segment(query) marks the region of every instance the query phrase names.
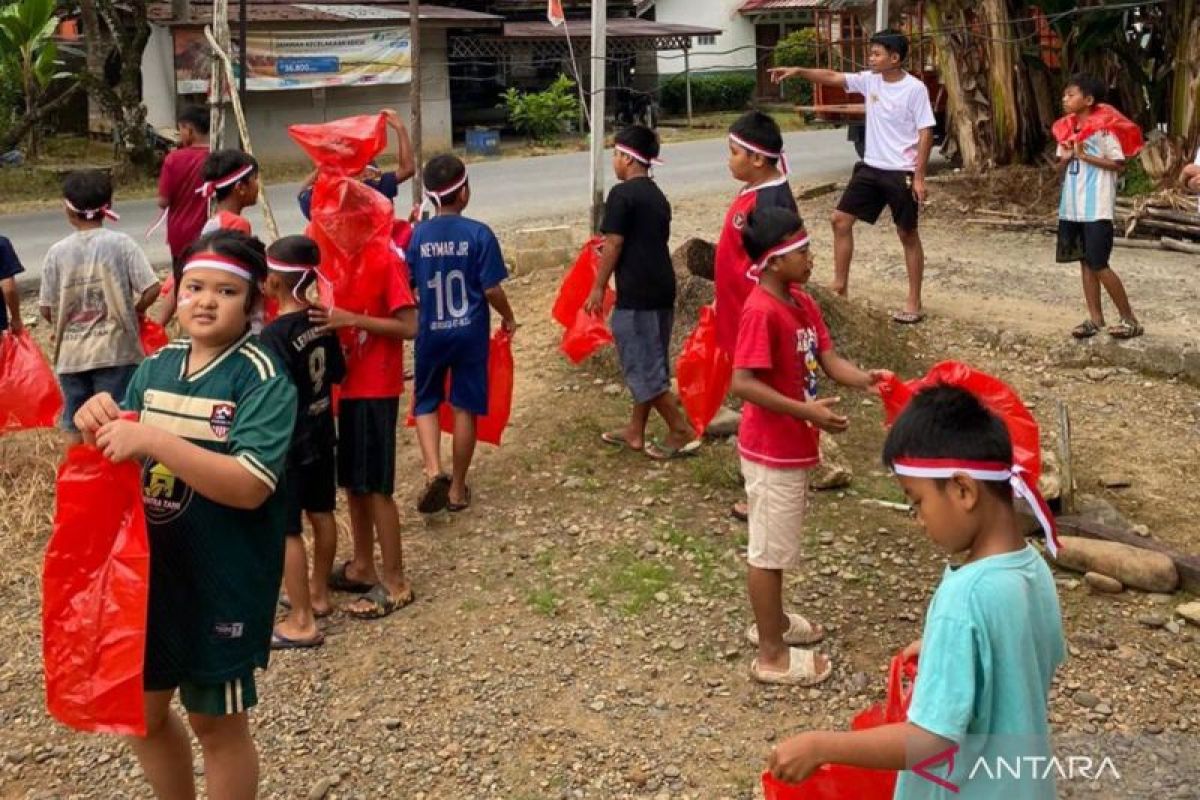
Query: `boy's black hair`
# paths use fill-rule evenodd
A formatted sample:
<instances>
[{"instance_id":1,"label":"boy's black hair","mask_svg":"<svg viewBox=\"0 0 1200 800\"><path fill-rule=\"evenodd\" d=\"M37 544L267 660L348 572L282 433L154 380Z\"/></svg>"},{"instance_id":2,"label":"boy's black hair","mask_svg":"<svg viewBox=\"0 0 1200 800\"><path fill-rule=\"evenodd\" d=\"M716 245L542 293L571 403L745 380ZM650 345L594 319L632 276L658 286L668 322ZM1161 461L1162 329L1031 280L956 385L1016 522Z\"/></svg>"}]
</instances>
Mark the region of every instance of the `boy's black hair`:
<instances>
[{"instance_id":1,"label":"boy's black hair","mask_svg":"<svg viewBox=\"0 0 1200 800\"><path fill-rule=\"evenodd\" d=\"M431 192L438 192L451 186L462 178L466 172L466 166L460 158L452 154L441 154L427 161L423 170L423 180L425 188ZM440 196L440 205L452 205L458 202L462 195L465 186L448 195Z\"/></svg>"},{"instance_id":2,"label":"boy's black hair","mask_svg":"<svg viewBox=\"0 0 1200 800\"><path fill-rule=\"evenodd\" d=\"M1105 84L1102 80L1093 75L1084 73L1076 73L1070 77L1067 83L1067 87L1073 86L1079 89L1081 95L1092 98L1095 103L1100 103L1104 101L1107 91Z\"/></svg>"},{"instance_id":3,"label":"boy's black hair","mask_svg":"<svg viewBox=\"0 0 1200 800\"><path fill-rule=\"evenodd\" d=\"M908 39L902 32L889 28L877 32L870 38L869 43L873 45L877 44L881 46L888 52L898 55L901 62L904 62L907 57L909 46Z\"/></svg>"},{"instance_id":4,"label":"boy's black hair","mask_svg":"<svg viewBox=\"0 0 1200 800\"><path fill-rule=\"evenodd\" d=\"M320 251L315 241L304 235L289 235L276 240L266 249L266 255L272 259L291 264L317 267L320 263ZM316 270L304 273L287 271L274 271L275 276L296 296L301 298L317 277Z\"/></svg>"},{"instance_id":5,"label":"boy's black hair","mask_svg":"<svg viewBox=\"0 0 1200 800\"><path fill-rule=\"evenodd\" d=\"M253 166L254 170L244 178L236 183L216 190L215 195L217 201L223 200L239 185L254 175L259 169L258 163L254 157L240 150L234 149L223 149L210 153L203 165L202 176L205 181L215 181L225 178L247 166Z\"/></svg>"},{"instance_id":6,"label":"boy's black hair","mask_svg":"<svg viewBox=\"0 0 1200 800\"><path fill-rule=\"evenodd\" d=\"M210 113L207 107L191 105L186 107L178 114L177 123L181 125L187 124L194 128L198 133L204 136L208 135L210 131Z\"/></svg>"},{"instance_id":7,"label":"boy's black hair","mask_svg":"<svg viewBox=\"0 0 1200 800\"><path fill-rule=\"evenodd\" d=\"M765 207L751 212L747 218L741 233L743 246L750 258L756 262L770 249L780 244L793 234L803 228L804 224L802 219L797 213L783 207Z\"/></svg>"},{"instance_id":8,"label":"boy's black hair","mask_svg":"<svg viewBox=\"0 0 1200 800\"><path fill-rule=\"evenodd\" d=\"M262 295L261 283L267 278L266 249L263 243L256 237L237 231L222 229L206 234L192 244L174 264L173 271L177 296L182 282L182 270L192 256L199 253L211 252L237 262L247 269L251 274L250 288L246 308L248 314L259 301Z\"/></svg>"},{"instance_id":9,"label":"boy's black hair","mask_svg":"<svg viewBox=\"0 0 1200 800\"><path fill-rule=\"evenodd\" d=\"M641 125L631 125L617 132L614 137L615 143L632 149L651 159L659 157L660 152L660 143L656 134L650 129Z\"/></svg>"},{"instance_id":10,"label":"boy's black hair","mask_svg":"<svg viewBox=\"0 0 1200 800\"><path fill-rule=\"evenodd\" d=\"M962 388L946 385L938 385L921 390L911 401L888 432L883 448L882 459L885 466L892 469L897 459L905 458L949 459L994 462L1012 464L1013 450L1010 435L1003 421L991 411L974 395ZM1007 482L989 481L985 484L992 488L998 496L1012 498L1011 487Z\"/></svg>"},{"instance_id":11,"label":"boy's black hair","mask_svg":"<svg viewBox=\"0 0 1200 800\"><path fill-rule=\"evenodd\" d=\"M63 196L73 207L85 213L70 212L76 219L91 221L103 219L102 209L111 204L113 192L111 177L108 173L98 170L80 170L69 173L64 180L63 189Z\"/></svg>"},{"instance_id":12,"label":"boy's black hair","mask_svg":"<svg viewBox=\"0 0 1200 800\"><path fill-rule=\"evenodd\" d=\"M749 142L772 152L780 152L783 147L783 138L778 124L771 116L761 111L754 110L745 113L731 125L729 132ZM777 162L777 158L767 158L768 162L773 165Z\"/></svg>"}]
</instances>

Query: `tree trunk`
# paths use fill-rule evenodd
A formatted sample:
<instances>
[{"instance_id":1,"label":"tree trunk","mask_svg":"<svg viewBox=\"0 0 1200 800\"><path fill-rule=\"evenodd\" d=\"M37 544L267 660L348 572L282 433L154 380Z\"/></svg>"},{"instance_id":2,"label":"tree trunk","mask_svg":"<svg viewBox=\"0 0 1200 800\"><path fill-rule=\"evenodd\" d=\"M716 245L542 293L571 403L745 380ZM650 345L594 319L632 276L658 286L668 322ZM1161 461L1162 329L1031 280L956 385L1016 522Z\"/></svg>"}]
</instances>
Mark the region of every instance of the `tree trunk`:
<instances>
[{"instance_id":1,"label":"tree trunk","mask_svg":"<svg viewBox=\"0 0 1200 800\"><path fill-rule=\"evenodd\" d=\"M124 169L147 170L154 166L154 153L146 129L146 111L141 98L141 59L150 33L145 0L135 0L119 7L111 0L80 0L81 14L85 28L87 74L80 77L86 84L90 101L95 101L104 115L111 121L118 150ZM108 83L106 67L114 58L119 69L115 85ZM93 117L89 102L89 120Z\"/></svg>"},{"instance_id":2,"label":"tree trunk","mask_svg":"<svg viewBox=\"0 0 1200 800\"><path fill-rule=\"evenodd\" d=\"M32 128L39 124L51 114L64 106L83 87L81 83L74 83L64 90L56 97L33 110L30 115L16 121L0 138L0 152L6 152L17 146L29 133Z\"/></svg>"},{"instance_id":3,"label":"tree trunk","mask_svg":"<svg viewBox=\"0 0 1200 800\"><path fill-rule=\"evenodd\" d=\"M1194 153L1200 137L1200 7L1198 0L1178 0L1177 30L1171 98L1172 103L1168 133L1183 140L1188 146L1188 155Z\"/></svg>"}]
</instances>

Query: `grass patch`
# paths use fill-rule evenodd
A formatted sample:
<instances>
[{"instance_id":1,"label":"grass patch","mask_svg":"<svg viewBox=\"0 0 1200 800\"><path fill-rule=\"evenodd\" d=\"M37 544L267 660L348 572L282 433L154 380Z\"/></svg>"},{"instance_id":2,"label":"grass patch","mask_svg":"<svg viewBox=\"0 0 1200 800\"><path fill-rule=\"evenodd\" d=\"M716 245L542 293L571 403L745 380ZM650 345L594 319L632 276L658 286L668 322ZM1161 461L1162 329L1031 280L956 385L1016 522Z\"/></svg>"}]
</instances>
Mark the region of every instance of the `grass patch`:
<instances>
[{"instance_id":1,"label":"grass patch","mask_svg":"<svg viewBox=\"0 0 1200 800\"><path fill-rule=\"evenodd\" d=\"M702 448L696 457L687 459L688 470L692 481L710 489L739 489L741 482L735 459L735 454L732 448L719 448L707 446Z\"/></svg>"},{"instance_id":2,"label":"grass patch","mask_svg":"<svg viewBox=\"0 0 1200 800\"><path fill-rule=\"evenodd\" d=\"M717 573L723 548L721 543L704 534L690 534L672 525L663 530L662 539L680 551L686 561L695 571L698 582L709 595L730 591L732 587Z\"/></svg>"},{"instance_id":3,"label":"grass patch","mask_svg":"<svg viewBox=\"0 0 1200 800\"><path fill-rule=\"evenodd\" d=\"M606 562L593 574L588 587L588 596L599 605L616 608L624 614L634 616L641 613L654 602L655 595L670 588L675 580L675 571L666 565L642 559L629 548L621 548L612 552Z\"/></svg>"},{"instance_id":4,"label":"grass patch","mask_svg":"<svg viewBox=\"0 0 1200 800\"><path fill-rule=\"evenodd\" d=\"M560 598L552 589L546 588L542 588L530 592L527 596L527 601L532 608L537 612L547 616L554 616L557 612L560 600Z\"/></svg>"}]
</instances>

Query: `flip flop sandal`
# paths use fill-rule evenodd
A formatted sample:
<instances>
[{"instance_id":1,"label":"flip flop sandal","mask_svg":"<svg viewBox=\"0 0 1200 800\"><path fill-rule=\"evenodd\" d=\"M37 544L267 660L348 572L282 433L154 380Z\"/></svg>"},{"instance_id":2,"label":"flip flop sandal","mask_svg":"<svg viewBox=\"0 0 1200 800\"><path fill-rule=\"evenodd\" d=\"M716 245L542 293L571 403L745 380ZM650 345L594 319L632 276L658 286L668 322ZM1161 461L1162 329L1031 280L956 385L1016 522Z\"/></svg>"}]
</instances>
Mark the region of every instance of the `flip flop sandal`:
<instances>
[{"instance_id":1,"label":"flip flop sandal","mask_svg":"<svg viewBox=\"0 0 1200 800\"><path fill-rule=\"evenodd\" d=\"M452 482L450 476L441 474L427 482L417 504L417 510L423 514L431 514L447 509L449 502L449 490Z\"/></svg>"},{"instance_id":2,"label":"flip flop sandal","mask_svg":"<svg viewBox=\"0 0 1200 800\"><path fill-rule=\"evenodd\" d=\"M820 642L825 638L826 632L821 625L811 623L800 614L788 613L789 629L784 633L783 638L784 643L790 646L809 646ZM746 638L754 647L759 645L759 634L756 624L751 624L746 631Z\"/></svg>"},{"instance_id":3,"label":"flip flop sandal","mask_svg":"<svg viewBox=\"0 0 1200 800\"><path fill-rule=\"evenodd\" d=\"M744 503L735 503L730 508L730 516L739 521L747 524L749 520L748 506L743 510Z\"/></svg>"},{"instance_id":4,"label":"flip flop sandal","mask_svg":"<svg viewBox=\"0 0 1200 800\"><path fill-rule=\"evenodd\" d=\"M469 486L465 488L465 495L464 502L460 503L449 501L448 502L446 507L449 512L454 513L465 511L470 507L471 501L471 490Z\"/></svg>"},{"instance_id":5,"label":"flip flop sandal","mask_svg":"<svg viewBox=\"0 0 1200 800\"><path fill-rule=\"evenodd\" d=\"M620 448L626 448L635 452L640 452L644 449L641 447L633 447L624 436L616 432L601 432L600 437L601 441L608 445Z\"/></svg>"},{"instance_id":6,"label":"flip flop sandal","mask_svg":"<svg viewBox=\"0 0 1200 800\"><path fill-rule=\"evenodd\" d=\"M700 446L700 440L696 440L678 448L673 448L657 442L649 442L646 446L644 452L650 458L657 461L666 461L692 457L695 457Z\"/></svg>"},{"instance_id":7,"label":"flip flop sandal","mask_svg":"<svg viewBox=\"0 0 1200 800\"><path fill-rule=\"evenodd\" d=\"M832 672L832 661L828 662L824 670L818 674L816 667L816 651L793 647L789 649L789 669L784 672L767 671L759 668L757 658L751 663L750 672L752 678L761 683L775 685L810 687L818 685L828 679Z\"/></svg>"},{"instance_id":8,"label":"flip flop sandal","mask_svg":"<svg viewBox=\"0 0 1200 800\"><path fill-rule=\"evenodd\" d=\"M328 608L322 611L317 611L314 607L313 612L314 619L323 619L331 616L333 612L333 608ZM279 607L289 611L292 610L292 605L289 598L285 595L282 595L279 599L278 603Z\"/></svg>"},{"instance_id":9,"label":"flip flop sandal","mask_svg":"<svg viewBox=\"0 0 1200 800\"><path fill-rule=\"evenodd\" d=\"M1088 319L1073 328L1071 332L1072 337L1079 340L1091 338L1101 332L1101 327L1092 320Z\"/></svg>"},{"instance_id":10,"label":"flip flop sandal","mask_svg":"<svg viewBox=\"0 0 1200 800\"><path fill-rule=\"evenodd\" d=\"M1108 329L1109 335L1113 338L1123 340L1132 339L1143 335L1144 331L1143 327L1136 320L1126 319L1122 318L1118 325L1113 326Z\"/></svg>"},{"instance_id":11,"label":"flip flop sandal","mask_svg":"<svg viewBox=\"0 0 1200 800\"><path fill-rule=\"evenodd\" d=\"M354 602L369 601L373 606L368 610L357 610L348 606L345 611L354 618L362 620L370 620L381 619L390 615L396 611L409 605L415 600L415 595L410 588L407 596L397 599L392 598L385 586L378 583Z\"/></svg>"},{"instance_id":12,"label":"flip flop sandal","mask_svg":"<svg viewBox=\"0 0 1200 800\"><path fill-rule=\"evenodd\" d=\"M347 571L350 561L346 561L335 567L328 578L327 585L332 589L343 592L361 594L370 590L373 584L348 578Z\"/></svg>"},{"instance_id":13,"label":"flip flop sandal","mask_svg":"<svg viewBox=\"0 0 1200 800\"><path fill-rule=\"evenodd\" d=\"M924 312L896 311L891 313L891 320L897 324L912 325L918 324L924 321L926 317Z\"/></svg>"},{"instance_id":14,"label":"flip flop sandal","mask_svg":"<svg viewBox=\"0 0 1200 800\"><path fill-rule=\"evenodd\" d=\"M272 650L309 649L320 647L325 643L325 636L323 632L318 631L313 637L306 639L293 639L273 631L270 646Z\"/></svg>"}]
</instances>

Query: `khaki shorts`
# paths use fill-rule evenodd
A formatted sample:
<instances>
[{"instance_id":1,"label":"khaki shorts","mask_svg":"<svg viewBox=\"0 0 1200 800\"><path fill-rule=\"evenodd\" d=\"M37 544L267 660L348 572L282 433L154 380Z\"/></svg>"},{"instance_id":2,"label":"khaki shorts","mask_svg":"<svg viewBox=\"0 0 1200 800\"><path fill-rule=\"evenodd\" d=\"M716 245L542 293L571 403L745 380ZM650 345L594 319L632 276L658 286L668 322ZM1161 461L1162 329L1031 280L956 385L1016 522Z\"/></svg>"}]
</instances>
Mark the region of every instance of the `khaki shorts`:
<instances>
[{"instance_id":1,"label":"khaki shorts","mask_svg":"<svg viewBox=\"0 0 1200 800\"><path fill-rule=\"evenodd\" d=\"M748 563L755 568L776 570L793 569L800 566L803 525L807 507L809 469L778 469L769 467L741 458L741 467L748 499L749 519Z\"/></svg>"}]
</instances>

